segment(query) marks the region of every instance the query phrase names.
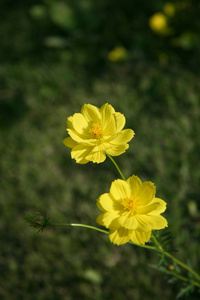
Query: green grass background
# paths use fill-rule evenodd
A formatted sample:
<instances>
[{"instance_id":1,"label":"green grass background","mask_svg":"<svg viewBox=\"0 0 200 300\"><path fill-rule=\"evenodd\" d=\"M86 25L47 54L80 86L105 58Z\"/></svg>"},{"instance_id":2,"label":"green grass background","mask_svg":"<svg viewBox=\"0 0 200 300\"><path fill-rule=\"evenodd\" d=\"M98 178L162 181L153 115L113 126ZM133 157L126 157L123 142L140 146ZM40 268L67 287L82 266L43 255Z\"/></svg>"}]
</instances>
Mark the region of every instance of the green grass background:
<instances>
[{"instance_id":1,"label":"green grass background","mask_svg":"<svg viewBox=\"0 0 200 300\"><path fill-rule=\"evenodd\" d=\"M52 221L81 223L93 225L99 212L95 205L98 196L108 191L112 180L118 178L118 174L108 159L102 164L77 165L70 157L70 151L61 142L67 135L65 130L67 117L80 110L84 102L99 106L107 102L126 117L126 128L132 128L136 133L126 153L115 159L126 177L136 174L144 181L153 181L157 188L157 196L167 201L167 210L164 215L168 220L174 238L172 246L179 251L175 255L198 270L200 266L199 251L200 214L199 210L200 178L200 145L199 134L200 122L199 39L196 34L200 26L198 15L200 5L193 1L180 9L180 2L174 1L177 8L176 16L170 21L174 29L173 36L159 36L152 32L148 25L148 19L155 12L162 11L165 1L153 1L143 4L136 1L101 1L97 3L90 1L23 1L18 2L1 0L0 93L0 148L1 158L0 227L1 235L0 258L0 298L18 300L66 300L103 299L126 300L175 299L182 285L177 281L171 283L166 276L149 266L158 263L159 257L154 253L131 245L113 246L106 235L82 228L52 227L39 234L23 220L25 211L45 211ZM108 60L107 55L117 45L123 45L130 55L126 61L113 63ZM193 36L174 47L172 41L179 39L186 33ZM194 290L192 294L183 299L199 299L198 291ZM168 59L164 64L159 59L159 53L165 53Z\"/></svg>"}]
</instances>

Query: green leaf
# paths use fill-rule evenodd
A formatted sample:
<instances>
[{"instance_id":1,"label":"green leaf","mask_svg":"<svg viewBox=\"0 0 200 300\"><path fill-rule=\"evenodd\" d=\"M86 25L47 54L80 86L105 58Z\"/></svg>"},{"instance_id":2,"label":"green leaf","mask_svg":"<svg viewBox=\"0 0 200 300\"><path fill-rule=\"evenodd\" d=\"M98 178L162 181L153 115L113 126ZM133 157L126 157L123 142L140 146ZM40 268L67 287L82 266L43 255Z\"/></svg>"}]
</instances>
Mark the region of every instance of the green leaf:
<instances>
[{"instance_id":1,"label":"green leaf","mask_svg":"<svg viewBox=\"0 0 200 300\"><path fill-rule=\"evenodd\" d=\"M189 295L192 291L193 290L193 286L191 285L188 286L183 288L182 288L176 297L176 299L180 299L181 297L185 295Z\"/></svg>"}]
</instances>

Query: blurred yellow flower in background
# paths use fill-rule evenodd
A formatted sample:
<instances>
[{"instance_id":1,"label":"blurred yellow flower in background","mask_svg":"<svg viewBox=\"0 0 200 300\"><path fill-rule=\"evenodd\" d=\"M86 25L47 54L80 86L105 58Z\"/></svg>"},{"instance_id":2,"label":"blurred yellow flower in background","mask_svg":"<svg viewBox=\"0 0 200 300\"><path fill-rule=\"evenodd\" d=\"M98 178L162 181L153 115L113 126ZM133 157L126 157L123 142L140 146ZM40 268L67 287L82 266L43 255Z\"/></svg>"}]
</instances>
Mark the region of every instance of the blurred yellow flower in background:
<instances>
[{"instance_id":1,"label":"blurred yellow flower in background","mask_svg":"<svg viewBox=\"0 0 200 300\"><path fill-rule=\"evenodd\" d=\"M108 53L108 56L109 60L114 62L121 61L127 59L128 53L127 55L127 51L123 46L120 46L116 47Z\"/></svg>"},{"instance_id":2,"label":"blurred yellow flower in background","mask_svg":"<svg viewBox=\"0 0 200 300\"><path fill-rule=\"evenodd\" d=\"M167 27L167 19L165 15L159 12L151 16L151 18L149 20L149 25L151 29L159 33L163 33Z\"/></svg>"},{"instance_id":3,"label":"blurred yellow flower in background","mask_svg":"<svg viewBox=\"0 0 200 300\"><path fill-rule=\"evenodd\" d=\"M165 4L163 8L164 13L168 16L170 17L174 16L175 12L175 5L172 3L169 2Z\"/></svg>"},{"instance_id":4,"label":"blurred yellow flower in background","mask_svg":"<svg viewBox=\"0 0 200 300\"><path fill-rule=\"evenodd\" d=\"M137 244L144 244L150 240L152 230L157 230L162 229L168 226L167 221L164 217L159 214L163 213L166 209L166 202L159 198L155 197L156 190L154 184L151 182L142 182L137 176L133 175L125 181L120 179L113 181L109 193L102 194L97 201L97 206L102 212L97 218L97 223L109 229L109 237L111 242L115 244L120 245L131 241Z\"/></svg>"},{"instance_id":5,"label":"blurred yellow flower in background","mask_svg":"<svg viewBox=\"0 0 200 300\"><path fill-rule=\"evenodd\" d=\"M134 131L130 129L123 129L126 121L124 115L115 111L113 107L110 104L106 103L100 109L97 107L90 104L84 104L81 110L81 113L76 113L67 119L67 130L70 137L65 138L63 142L65 146L72 148L71 153L71 157L76 160L76 163L85 164L91 161L95 163L102 163L106 158L106 152L112 156L117 156L125 152L125 151L129 146L127 143L134 137Z\"/></svg>"}]
</instances>

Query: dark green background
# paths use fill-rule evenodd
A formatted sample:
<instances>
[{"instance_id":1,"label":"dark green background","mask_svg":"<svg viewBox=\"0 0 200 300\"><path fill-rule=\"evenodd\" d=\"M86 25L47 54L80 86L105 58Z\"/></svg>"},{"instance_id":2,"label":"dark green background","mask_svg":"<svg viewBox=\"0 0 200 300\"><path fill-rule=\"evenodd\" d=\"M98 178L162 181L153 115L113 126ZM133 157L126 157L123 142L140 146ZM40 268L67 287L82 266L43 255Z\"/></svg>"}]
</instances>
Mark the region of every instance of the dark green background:
<instances>
[{"instance_id":1,"label":"dark green background","mask_svg":"<svg viewBox=\"0 0 200 300\"><path fill-rule=\"evenodd\" d=\"M199 248L200 216L199 210L200 180L200 142L199 138L200 116L200 79L199 74L200 52L200 5L198 1L174 1L176 9L174 16L169 19L173 34L165 36L154 33L149 26L149 19L155 12L162 12L165 1L91 0L64 0L23 1L0 0L0 144L1 160L0 227L1 235L0 258L0 298L7 300L80 300L132 299L136 300L165 299L175 299L182 286L178 281L169 282L167 276L149 266L158 263L159 258L156 254L132 245L115 246L110 243L107 236L81 228L48 228L42 233L38 233L23 220L25 211L45 211L52 221L83 223L93 225L99 212L96 206L97 196L109 191L110 183L119 176L109 160L101 164L77 165L70 157L70 151L61 142L66 136L66 118L79 110L85 102L100 106L107 102L127 117L126 128L132 128L136 134L127 153L115 158L126 177L136 173L143 181L150 180L156 184L157 196L165 200L169 206L165 214L174 237L172 247L179 250L175 255L199 271ZM108 53L117 46L125 46L129 58L119 62L109 62ZM198 291L194 290L186 299L199 299ZM168 59L164 62L158 58L163 54Z\"/></svg>"}]
</instances>

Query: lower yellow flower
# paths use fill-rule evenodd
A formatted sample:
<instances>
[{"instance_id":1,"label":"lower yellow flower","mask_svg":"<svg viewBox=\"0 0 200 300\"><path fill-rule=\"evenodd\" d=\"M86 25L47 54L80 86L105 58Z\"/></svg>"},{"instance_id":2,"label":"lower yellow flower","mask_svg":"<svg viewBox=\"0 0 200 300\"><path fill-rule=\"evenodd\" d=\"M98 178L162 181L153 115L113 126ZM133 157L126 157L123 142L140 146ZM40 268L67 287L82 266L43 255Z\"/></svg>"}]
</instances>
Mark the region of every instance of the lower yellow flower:
<instances>
[{"instance_id":1,"label":"lower yellow flower","mask_svg":"<svg viewBox=\"0 0 200 300\"><path fill-rule=\"evenodd\" d=\"M113 49L108 53L108 57L110 61L116 62L126 60L128 55L127 56L127 51L124 47L120 46L118 47L117 47Z\"/></svg>"},{"instance_id":2,"label":"lower yellow flower","mask_svg":"<svg viewBox=\"0 0 200 300\"><path fill-rule=\"evenodd\" d=\"M119 179L112 182L110 192L101 195L97 201L97 206L102 212L97 218L97 223L109 229L109 237L111 242L115 244L120 245L131 241L137 244L144 244L149 241L151 235L151 231L162 229L168 226L167 221L164 217L159 214L163 213L166 209L166 202L159 198L155 197L156 188L152 182L142 182L137 176L133 175L125 181Z\"/></svg>"},{"instance_id":3,"label":"lower yellow flower","mask_svg":"<svg viewBox=\"0 0 200 300\"><path fill-rule=\"evenodd\" d=\"M91 161L95 163L102 163L106 158L106 152L112 156L117 156L125 152L125 150L129 148L128 142L133 138L134 134L133 130L127 129L122 130L125 124L125 118L123 114L116 112L112 106L107 103L100 108L89 104L84 104L81 110L81 113L76 113L67 119L67 130L70 137L67 137L63 142L66 146L72 148L71 157L76 160L76 163L85 164Z\"/></svg>"}]
</instances>

